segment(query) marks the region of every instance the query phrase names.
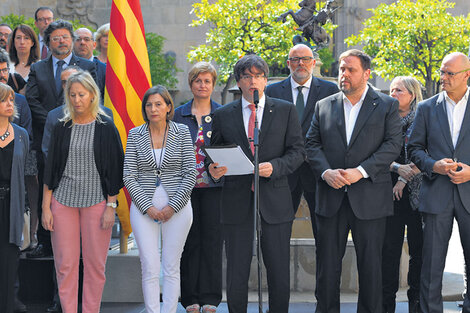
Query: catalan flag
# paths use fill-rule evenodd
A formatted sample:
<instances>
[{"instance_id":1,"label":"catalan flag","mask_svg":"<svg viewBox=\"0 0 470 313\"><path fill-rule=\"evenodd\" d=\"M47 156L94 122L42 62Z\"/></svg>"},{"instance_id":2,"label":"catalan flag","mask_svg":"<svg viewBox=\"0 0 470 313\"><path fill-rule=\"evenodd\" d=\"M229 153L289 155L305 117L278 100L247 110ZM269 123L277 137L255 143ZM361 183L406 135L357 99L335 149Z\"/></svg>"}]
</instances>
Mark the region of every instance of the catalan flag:
<instances>
[{"instance_id":1,"label":"catalan flag","mask_svg":"<svg viewBox=\"0 0 470 313\"><path fill-rule=\"evenodd\" d=\"M110 31L108 35L108 44L106 78L105 105L112 109L116 126L120 134L122 142L125 148L129 130L144 123L141 111L141 102L145 92L151 87L151 77L142 14L139 0L113 0L110 21ZM132 232L129 215L129 210L131 199L126 189L118 197L119 205L117 211L125 237Z\"/></svg>"}]
</instances>

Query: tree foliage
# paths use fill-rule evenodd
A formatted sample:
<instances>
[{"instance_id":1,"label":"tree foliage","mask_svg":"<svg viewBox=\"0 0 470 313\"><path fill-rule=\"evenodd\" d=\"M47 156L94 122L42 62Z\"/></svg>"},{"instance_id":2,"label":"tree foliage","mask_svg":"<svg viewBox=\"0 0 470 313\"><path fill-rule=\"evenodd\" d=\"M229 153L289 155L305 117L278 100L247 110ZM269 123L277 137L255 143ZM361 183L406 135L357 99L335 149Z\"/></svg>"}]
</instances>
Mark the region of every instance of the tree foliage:
<instances>
[{"instance_id":1,"label":"tree foliage","mask_svg":"<svg viewBox=\"0 0 470 313\"><path fill-rule=\"evenodd\" d=\"M11 13L11 14L3 16L0 17L0 23L4 23L9 25L13 31L17 26L21 24L25 24L33 28L37 35L39 31L35 25L34 22L35 22L34 18L30 17L31 18L27 18L23 15L18 15ZM69 21L72 25L74 30L85 27L89 29L93 32L95 32L95 29L93 27L84 25L78 20L71 20L73 21Z\"/></svg>"},{"instance_id":2,"label":"tree foliage","mask_svg":"<svg viewBox=\"0 0 470 313\"><path fill-rule=\"evenodd\" d=\"M161 36L154 33L145 33L146 38L152 81L152 85L162 84L168 88L175 88L178 82L176 77L176 73L182 71L176 67L175 62L175 57L168 54L166 55L162 53L163 45L165 38Z\"/></svg>"},{"instance_id":3,"label":"tree foliage","mask_svg":"<svg viewBox=\"0 0 470 313\"><path fill-rule=\"evenodd\" d=\"M241 56L254 53L262 57L270 67L285 68L288 52L292 45L292 37L300 32L294 30L298 27L290 17L285 23L275 21L277 17L290 9L295 11L299 9L297 0L219 0L215 1L202 0L193 4L192 12L196 17L189 26L196 27L208 25L209 29L206 35L206 43L195 47L188 54L188 60L191 62L204 60L217 62L218 66L219 82L226 84L222 98L224 103L224 95L229 86L232 79L233 66ZM335 26L330 23L325 25L325 29L331 33Z\"/></svg>"},{"instance_id":4,"label":"tree foliage","mask_svg":"<svg viewBox=\"0 0 470 313\"><path fill-rule=\"evenodd\" d=\"M431 96L437 92L437 83L440 77L438 71L444 56L453 51L458 51L466 53L470 42L470 13L467 17L461 16L453 16L447 11L456 4L445 0L400 0L389 5L381 3L377 8L369 10L374 14L364 22L364 29L357 35L353 35L345 40L349 45L363 44L365 52L374 57L375 72L380 76L390 80L399 75L412 75L425 85L427 96Z\"/></svg>"}]
</instances>

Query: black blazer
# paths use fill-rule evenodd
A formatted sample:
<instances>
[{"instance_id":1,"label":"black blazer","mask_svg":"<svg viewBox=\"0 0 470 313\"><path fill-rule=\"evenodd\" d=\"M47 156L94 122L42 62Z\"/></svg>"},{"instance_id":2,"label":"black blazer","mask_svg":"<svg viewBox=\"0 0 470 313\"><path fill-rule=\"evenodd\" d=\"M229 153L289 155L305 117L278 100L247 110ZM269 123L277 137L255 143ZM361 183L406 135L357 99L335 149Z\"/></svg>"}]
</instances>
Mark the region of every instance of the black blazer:
<instances>
[{"instance_id":1,"label":"black blazer","mask_svg":"<svg viewBox=\"0 0 470 313\"><path fill-rule=\"evenodd\" d=\"M100 103L103 104L104 102L105 82L106 68L106 64L102 62L96 57L93 58L93 63L95 64L96 72L97 77L96 82L100 90L101 99Z\"/></svg>"},{"instance_id":2,"label":"black blazer","mask_svg":"<svg viewBox=\"0 0 470 313\"><path fill-rule=\"evenodd\" d=\"M338 86L334 83L314 77L312 75L312 79L308 97L304 112L301 121L302 133L304 140L311 123L315 106L318 101L339 91ZM307 162L304 162L297 170L288 177L291 190L295 189L300 180L305 191L315 192L315 180L313 172ZM292 92L291 78L290 75L287 79L267 86L266 91L266 95L271 97L285 100L289 102L294 103Z\"/></svg>"},{"instance_id":3,"label":"black blazer","mask_svg":"<svg viewBox=\"0 0 470 313\"><path fill-rule=\"evenodd\" d=\"M50 55L45 59L31 65L30 73L26 87L26 91L25 95L31 110L33 122L33 132L34 136L33 147L34 150L40 151L43 131L48 112L53 109L63 104L63 91L57 93L55 85L52 56ZM89 72L96 82L96 71L94 63L92 62L77 56L72 53L72 57L69 64L77 66Z\"/></svg>"},{"instance_id":4,"label":"black blazer","mask_svg":"<svg viewBox=\"0 0 470 313\"><path fill-rule=\"evenodd\" d=\"M260 211L263 218L267 223L274 224L292 221L294 217L290 192L287 179L287 175L295 171L305 158L301 129L295 108L292 104L282 100L266 97L266 101L262 120L259 140L260 144L259 155L260 162L271 162L273 166L273 172L270 178L260 178ZM243 120L241 98L220 108L214 112L213 119L211 145L217 146L222 145L236 144L240 146L249 159L253 161L253 157L245 130ZM237 224L245 222L249 214L253 214L251 190L253 175L240 175L238 176L226 176L221 197L221 222L227 224Z\"/></svg>"},{"instance_id":5,"label":"black blazer","mask_svg":"<svg viewBox=\"0 0 470 313\"><path fill-rule=\"evenodd\" d=\"M348 196L353 211L357 218L366 220L384 217L393 214L393 201L391 175L389 169L390 164L399 156L402 145L402 129L398 109L398 102L387 95L374 91L370 86L356 121L349 145L347 146L343 104L343 93L339 92L318 102L316 106L312 124L307 135L306 144L307 156L312 167L317 176L316 213L329 218L338 212L344 196ZM360 165L361 165L370 177L362 179L346 188L336 189L330 187L320 176L326 169L355 168Z\"/></svg>"}]
</instances>

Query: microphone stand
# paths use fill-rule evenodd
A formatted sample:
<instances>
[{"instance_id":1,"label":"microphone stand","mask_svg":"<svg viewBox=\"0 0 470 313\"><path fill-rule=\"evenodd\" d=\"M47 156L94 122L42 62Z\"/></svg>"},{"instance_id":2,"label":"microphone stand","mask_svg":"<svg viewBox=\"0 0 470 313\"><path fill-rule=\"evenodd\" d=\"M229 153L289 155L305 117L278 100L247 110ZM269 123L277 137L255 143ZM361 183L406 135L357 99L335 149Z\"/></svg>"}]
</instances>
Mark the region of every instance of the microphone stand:
<instances>
[{"instance_id":1,"label":"microphone stand","mask_svg":"<svg viewBox=\"0 0 470 313\"><path fill-rule=\"evenodd\" d=\"M254 145L254 231L253 254L257 256L258 282L258 301L259 313L263 313L262 286L262 279L261 256L261 247L260 243L261 235L261 222L259 204L259 131L257 115L258 113L259 94L258 90L255 90L253 96L253 102L255 106L256 117L254 123L254 135L252 140Z\"/></svg>"}]
</instances>

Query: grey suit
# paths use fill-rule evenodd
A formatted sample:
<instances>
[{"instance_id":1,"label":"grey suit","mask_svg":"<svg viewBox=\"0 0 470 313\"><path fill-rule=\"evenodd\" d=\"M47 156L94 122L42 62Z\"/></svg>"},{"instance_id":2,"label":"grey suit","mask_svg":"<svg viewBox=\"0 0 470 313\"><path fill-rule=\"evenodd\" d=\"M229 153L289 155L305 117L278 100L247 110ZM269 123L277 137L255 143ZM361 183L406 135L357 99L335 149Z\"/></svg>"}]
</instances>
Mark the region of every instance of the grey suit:
<instances>
[{"instance_id":1,"label":"grey suit","mask_svg":"<svg viewBox=\"0 0 470 313\"><path fill-rule=\"evenodd\" d=\"M358 312L381 312L382 306L381 252L385 230L385 217L393 213L392 184L389 169L390 163L398 157L402 146L400 118L398 114L398 104L396 100L369 88L356 121L349 143L347 145L342 92L323 99L317 103L311 127L307 135L306 146L308 159L317 177L316 203L317 235L316 239L317 251L317 277L316 296L318 301L316 312L339 312L339 292L342 258L344 254L349 230L352 231L357 257L359 277L359 289ZM353 168L361 166L369 176L345 188L334 189L321 179L321 175L326 169Z\"/></svg>"},{"instance_id":2,"label":"grey suit","mask_svg":"<svg viewBox=\"0 0 470 313\"><path fill-rule=\"evenodd\" d=\"M435 162L444 158L450 158L466 164L470 164L470 112L468 108L470 101L467 102L467 106L457 142L454 149L452 141L446 110L445 94L441 93L420 103L418 107L413 128L408 146L411 153L412 161L417 165L419 169L427 174L423 180L421 188L420 206L419 211L423 213L424 229L423 261L421 278L420 297L421 309L424 313L433 312L442 312L443 308L441 292L442 286L442 277L448 245L452 229L454 216L458 222L462 246L464 251L467 273L469 273L470 255L470 204L470 182L454 185L447 176L437 174L432 171ZM470 312L470 306L467 288L467 295L462 312Z\"/></svg>"}]
</instances>

